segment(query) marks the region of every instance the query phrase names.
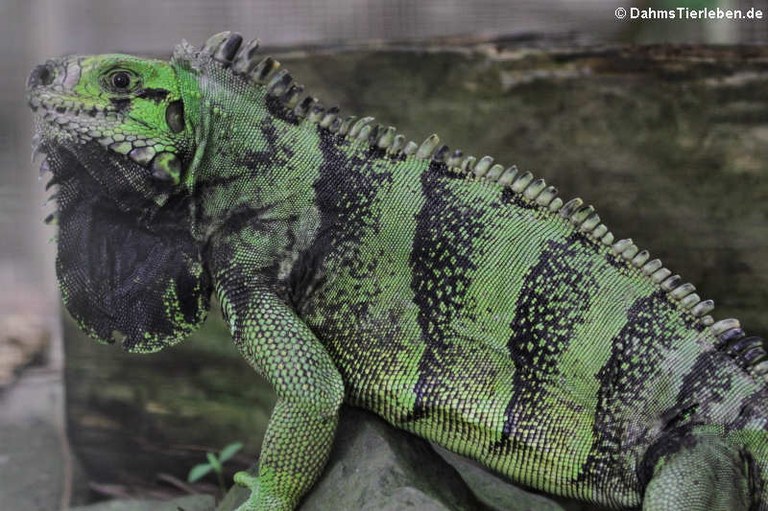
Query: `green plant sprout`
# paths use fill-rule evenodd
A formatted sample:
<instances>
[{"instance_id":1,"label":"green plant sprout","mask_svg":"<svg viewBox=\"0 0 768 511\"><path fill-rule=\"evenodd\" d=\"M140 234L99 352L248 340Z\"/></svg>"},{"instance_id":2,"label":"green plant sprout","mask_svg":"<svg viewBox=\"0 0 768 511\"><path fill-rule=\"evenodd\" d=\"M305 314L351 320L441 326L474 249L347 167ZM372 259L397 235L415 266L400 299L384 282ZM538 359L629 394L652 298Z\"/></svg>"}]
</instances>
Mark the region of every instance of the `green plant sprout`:
<instances>
[{"instance_id":1,"label":"green plant sprout","mask_svg":"<svg viewBox=\"0 0 768 511\"><path fill-rule=\"evenodd\" d=\"M226 493L226 488L223 470L223 464L230 459L243 448L242 442L233 442L224 447L218 455L210 452L206 452L207 463L202 463L195 466L190 470L187 477L187 481L191 483L197 482L211 472L214 472L217 476L219 487L222 493Z\"/></svg>"}]
</instances>

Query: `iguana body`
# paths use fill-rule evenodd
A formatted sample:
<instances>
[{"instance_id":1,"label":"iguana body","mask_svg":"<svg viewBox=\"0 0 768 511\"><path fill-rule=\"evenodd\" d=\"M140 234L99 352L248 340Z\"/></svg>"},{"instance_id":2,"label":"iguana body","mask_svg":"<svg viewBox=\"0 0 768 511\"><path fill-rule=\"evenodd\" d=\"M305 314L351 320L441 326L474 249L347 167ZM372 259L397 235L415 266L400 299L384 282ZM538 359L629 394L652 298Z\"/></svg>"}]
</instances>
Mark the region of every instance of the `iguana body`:
<instances>
[{"instance_id":1,"label":"iguana body","mask_svg":"<svg viewBox=\"0 0 768 511\"><path fill-rule=\"evenodd\" d=\"M201 51L182 44L170 63L118 55L59 58L35 69L29 80L29 102L38 115L38 129L58 193L60 233L57 269L65 304L84 329L103 343L119 336L128 351L153 352L182 339L203 320L212 291L218 296L236 344L246 359L275 386L278 398L262 449L258 478L241 474L237 479L254 490L242 510L292 510L318 477L329 453L341 400L375 411L393 424L477 460L521 484L618 509L642 507L647 510L768 509L768 393L764 379L768 363L761 338L746 337L736 320L713 321L711 304L629 240L616 241L593 210L577 199L564 204L552 187L528 174L449 151L432 136L419 146L366 119L344 119L310 99L300 102L301 90L273 60L257 57L255 42L244 46L239 36L226 33L212 37Z\"/></svg>"}]
</instances>

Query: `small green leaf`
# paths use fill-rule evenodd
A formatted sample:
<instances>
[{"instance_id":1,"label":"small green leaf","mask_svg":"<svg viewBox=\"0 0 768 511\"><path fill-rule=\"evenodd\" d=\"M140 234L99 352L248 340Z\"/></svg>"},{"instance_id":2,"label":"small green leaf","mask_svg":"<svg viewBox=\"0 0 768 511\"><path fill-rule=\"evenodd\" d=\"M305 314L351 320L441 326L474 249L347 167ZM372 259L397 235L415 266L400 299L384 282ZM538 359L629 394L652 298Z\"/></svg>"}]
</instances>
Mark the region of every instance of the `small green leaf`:
<instances>
[{"instance_id":1,"label":"small green leaf","mask_svg":"<svg viewBox=\"0 0 768 511\"><path fill-rule=\"evenodd\" d=\"M215 472L220 474L223 470L222 471L222 466L220 460L213 454L209 452L210 453L206 453L207 458L210 465Z\"/></svg>"},{"instance_id":2,"label":"small green leaf","mask_svg":"<svg viewBox=\"0 0 768 511\"><path fill-rule=\"evenodd\" d=\"M210 464L204 463L203 464L199 464L193 467L190 471L187 478L187 482L193 483L199 480L212 471L213 468Z\"/></svg>"},{"instance_id":3,"label":"small green leaf","mask_svg":"<svg viewBox=\"0 0 768 511\"><path fill-rule=\"evenodd\" d=\"M223 463L230 459L239 451L243 448L243 444L240 442L234 442L229 444L223 448L219 456L219 460Z\"/></svg>"}]
</instances>

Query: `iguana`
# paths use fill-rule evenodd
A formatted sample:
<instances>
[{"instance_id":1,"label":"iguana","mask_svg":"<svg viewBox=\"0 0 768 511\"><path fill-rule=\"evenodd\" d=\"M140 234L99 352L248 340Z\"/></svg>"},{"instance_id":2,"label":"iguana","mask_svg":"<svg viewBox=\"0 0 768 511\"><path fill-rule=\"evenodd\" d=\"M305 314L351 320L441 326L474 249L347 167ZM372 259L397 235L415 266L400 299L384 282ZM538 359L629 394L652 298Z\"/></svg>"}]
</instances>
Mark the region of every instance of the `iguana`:
<instances>
[{"instance_id":1,"label":"iguana","mask_svg":"<svg viewBox=\"0 0 768 511\"><path fill-rule=\"evenodd\" d=\"M390 423L475 460L522 485L616 509L675 510L768 510L768 359L762 338L746 335L736 319L713 320L713 303L628 239L616 240L591 206L578 199L562 201L555 188L527 172L450 150L433 135L419 145L369 118L344 117L310 97L274 59L258 54L258 40L244 44L241 35L221 32L199 49L182 42L169 62L116 54L57 58L33 69L28 81L28 101L36 116L37 146L58 190L58 279L64 303L79 325L99 342L120 342L128 352L154 352L181 341L204 320L212 293L218 298L235 343L246 360L273 385L278 397L263 444L257 476L241 472L235 480L253 490L240 510L293 510L321 473L332 443L342 401L374 411Z\"/></svg>"}]
</instances>

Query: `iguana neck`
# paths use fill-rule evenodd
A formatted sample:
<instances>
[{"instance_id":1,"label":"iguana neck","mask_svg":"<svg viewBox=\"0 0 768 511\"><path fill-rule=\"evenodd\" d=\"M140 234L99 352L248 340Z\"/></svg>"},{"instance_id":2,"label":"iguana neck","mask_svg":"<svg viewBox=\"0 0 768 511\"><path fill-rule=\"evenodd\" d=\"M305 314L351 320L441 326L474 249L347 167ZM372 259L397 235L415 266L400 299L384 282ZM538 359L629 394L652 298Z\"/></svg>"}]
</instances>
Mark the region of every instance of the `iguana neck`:
<instances>
[{"instance_id":1,"label":"iguana neck","mask_svg":"<svg viewBox=\"0 0 768 511\"><path fill-rule=\"evenodd\" d=\"M190 173L195 177L188 187L193 199L193 233L196 239L205 242L223 229L232 230L241 225L261 226L268 230L272 223L300 223L310 214L314 204L313 184L323 157L317 151L320 135L316 125L309 123L292 123L271 114L265 100L245 102L241 115L223 114L230 109L221 108L219 104L238 99L226 96L216 100L208 100L201 112L197 136L199 149ZM251 118L252 122L243 122L242 117Z\"/></svg>"}]
</instances>

